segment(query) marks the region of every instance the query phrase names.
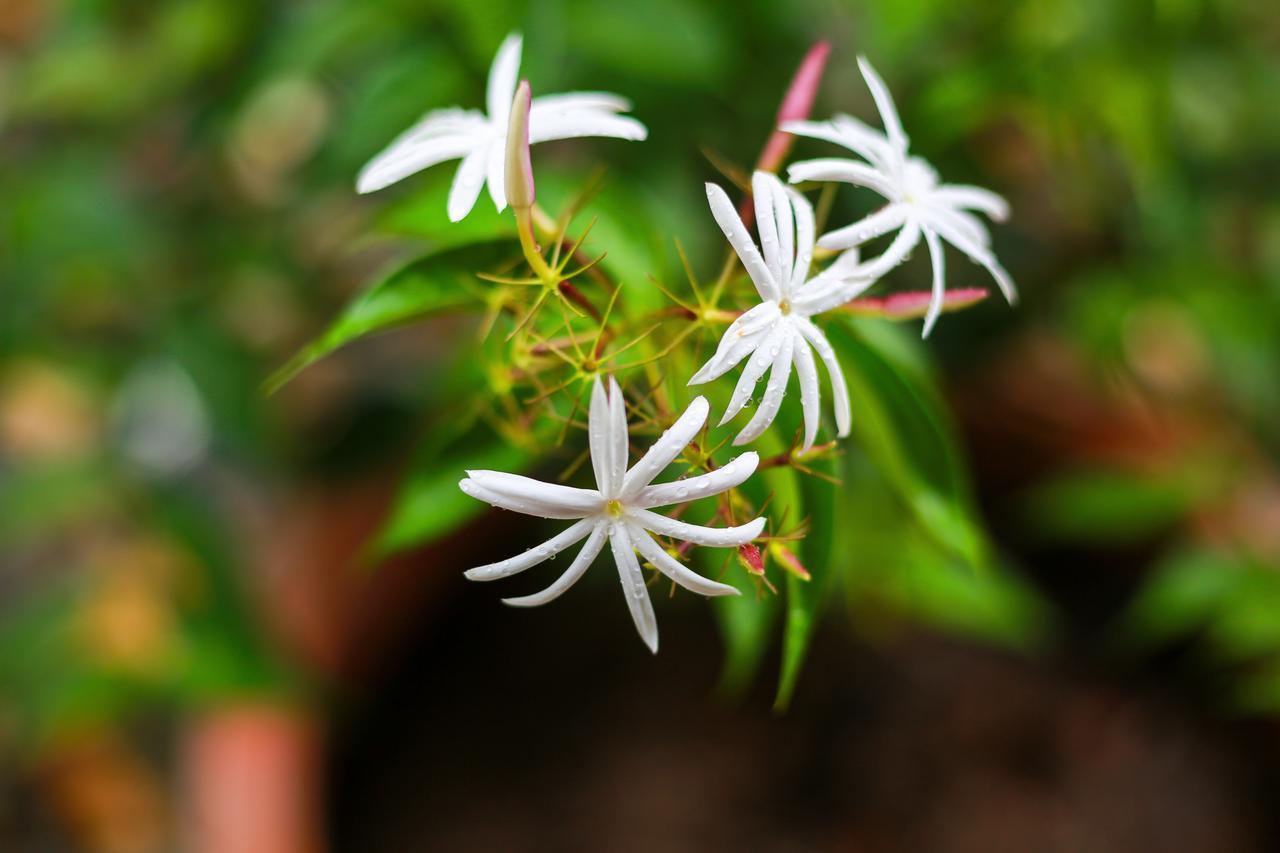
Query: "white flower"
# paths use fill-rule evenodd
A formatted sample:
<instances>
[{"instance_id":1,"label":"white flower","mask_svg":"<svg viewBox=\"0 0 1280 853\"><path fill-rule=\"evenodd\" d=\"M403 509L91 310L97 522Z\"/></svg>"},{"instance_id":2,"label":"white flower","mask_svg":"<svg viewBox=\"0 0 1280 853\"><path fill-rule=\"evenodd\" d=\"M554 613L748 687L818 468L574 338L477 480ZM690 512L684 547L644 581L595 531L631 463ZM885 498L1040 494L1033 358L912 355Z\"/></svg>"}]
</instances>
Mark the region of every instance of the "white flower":
<instances>
[{"instance_id":1,"label":"white flower","mask_svg":"<svg viewBox=\"0 0 1280 853\"><path fill-rule=\"evenodd\" d=\"M990 236L985 224L970 211L980 211L1000 222L1008 216L1008 205L1000 196L986 189L964 185L940 184L938 174L923 158L908 155L908 143L888 88L864 57L859 57L859 66L873 96L885 129L883 133L848 115L839 115L827 122L800 121L783 123L782 129L793 134L829 141L850 149L867 162L832 157L794 163L789 168L789 181L841 181L873 189L889 201L888 205L857 222L821 236L818 247L844 250L897 230L898 234L882 255L864 267L865 274L878 278L903 261L923 237L929 250L933 268L933 294L923 331L927 337L943 306L946 273L940 238L950 243L989 271L1011 304L1017 299L1013 282L990 250Z\"/></svg>"},{"instance_id":2,"label":"white flower","mask_svg":"<svg viewBox=\"0 0 1280 853\"><path fill-rule=\"evenodd\" d=\"M753 417L733 441L744 445L761 435L776 417L794 364L798 379L805 424L804 449L809 449L815 440L820 416L819 380L812 351L816 351L828 371L832 385L838 434L845 437L850 431L850 405L846 386L836 355L823 333L809 318L855 297L873 283L858 265L857 251L846 252L820 275L808 278L814 246L815 225L813 209L807 200L770 173L758 171L753 175L753 194L763 258L724 190L712 183L705 186L713 215L741 260L763 302L738 317L725 332L714 355L689 381L690 386L715 379L748 358L721 423L727 423L745 407L757 382L772 368L764 393Z\"/></svg>"},{"instance_id":3,"label":"white flower","mask_svg":"<svg viewBox=\"0 0 1280 853\"><path fill-rule=\"evenodd\" d=\"M499 212L506 207L504 156L508 119L517 83L522 47L521 35L513 34L505 39L494 58L487 85L487 116L480 111L454 108L431 111L369 162L358 175L357 189L360 194L378 190L432 165L462 158L448 197L448 214L451 221L460 221L471 211L485 182ZM533 98L530 119L529 142L533 143L577 137L600 136L642 141L648 135L645 126L633 118L616 114L630 109L629 101L616 95L596 92L577 92Z\"/></svg>"},{"instance_id":4,"label":"white flower","mask_svg":"<svg viewBox=\"0 0 1280 853\"><path fill-rule=\"evenodd\" d=\"M740 594L734 587L706 579L683 566L650 536L650 532L706 546L733 547L748 543L763 531L764 517L740 526L717 529L695 525L654 513L650 509L719 494L744 482L756 469L759 457L753 452L744 453L713 472L654 486L651 481L679 455L705 423L709 408L705 398L698 397L632 468L627 471L628 437L624 400L616 381L610 379L608 397L598 378L592 392L588 426L590 454L598 488L575 488L496 471L469 471L459 486L466 494L500 508L546 518L579 520L557 536L513 558L467 571L465 577L482 582L511 576L551 558L585 538L587 542L559 579L540 593L503 601L511 606L538 606L554 600L580 579L608 540L633 620L644 642L656 654L658 646L657 625L636 550L658 570L686 589L708 596Z\"/></svg>"}]
</instances>

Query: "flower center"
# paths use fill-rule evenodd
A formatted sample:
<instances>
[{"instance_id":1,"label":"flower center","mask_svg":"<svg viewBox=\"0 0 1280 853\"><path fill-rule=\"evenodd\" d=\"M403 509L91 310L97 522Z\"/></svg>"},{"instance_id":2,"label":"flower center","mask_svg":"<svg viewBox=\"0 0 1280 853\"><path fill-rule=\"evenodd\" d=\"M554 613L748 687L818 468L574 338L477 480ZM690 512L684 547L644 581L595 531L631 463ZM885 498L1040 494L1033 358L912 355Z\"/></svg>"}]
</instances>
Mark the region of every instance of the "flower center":
<instances>
[{"instance_id":1,"label":"flower center","mask_svg":"<svg viewBox=\"0 0 1280 853\"><path fill-rule=\"evenodd\" d=\"M792 308L791 304L787 299L783 299L779 304L779 309L782 315L785 316L790 315Z\"/></svg>"},{"instance_id":2,"label":"flower center","mask_svg":"<svg viewBox=\"0 0 1280 853\"><path fill-rule=\"evenodd\" d=\"M605 506L605 513L611 517L618 518L623 514L623 507L619 500L615 499L609 499Z\"/></svg>"}]
</instances>

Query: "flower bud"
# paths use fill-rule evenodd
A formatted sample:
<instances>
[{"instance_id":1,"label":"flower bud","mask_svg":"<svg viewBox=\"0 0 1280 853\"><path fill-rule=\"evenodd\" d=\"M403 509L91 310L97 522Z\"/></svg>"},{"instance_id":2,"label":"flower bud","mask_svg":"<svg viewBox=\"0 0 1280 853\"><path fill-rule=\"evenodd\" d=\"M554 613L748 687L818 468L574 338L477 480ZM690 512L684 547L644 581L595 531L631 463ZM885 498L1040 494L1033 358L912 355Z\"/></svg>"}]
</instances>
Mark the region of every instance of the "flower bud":
<instances>
[{"instance_id":1,"label":"flower bud","mask_svg":"<svg viewBox=\"0 0 1280 853\"><path fill-rule=\"evenodd\" d=\"M532 207L535 201L535 189L529 149L529 116L531 104L531 90L527 81L521 80L516 90L507 127L505 166L505 184L507 200L511 207L517 209L527 209Z\"/></svg>"}]
</instances>

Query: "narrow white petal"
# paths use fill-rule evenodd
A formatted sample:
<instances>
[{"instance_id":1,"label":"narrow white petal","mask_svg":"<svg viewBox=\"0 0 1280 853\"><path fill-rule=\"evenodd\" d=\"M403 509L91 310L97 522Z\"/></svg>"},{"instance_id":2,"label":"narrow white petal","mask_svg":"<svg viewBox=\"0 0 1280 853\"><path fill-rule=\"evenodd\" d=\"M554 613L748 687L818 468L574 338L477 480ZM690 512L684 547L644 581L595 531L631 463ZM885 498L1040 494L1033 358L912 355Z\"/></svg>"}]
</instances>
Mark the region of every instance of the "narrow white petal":
<instances>
[{"instance_id":1,"label":"narrow white petal","mask_svg":"<svg viewBox=\"0 0 1280 853\"><path fill-rule=\"evenodd\" d=\"M586 542L564 573L546 589L534 594L503 599L504 604L517 607L531 607L544 605L558 598L580 579L603 548L607 537L608 524L597 519Z\"/></svg>"},{"instance_id":2,"label":"narrow white petal","mask_svg":"<svg viewBox=\"0 0 1280 853\"><path fill-rule=\"evenodd\" d=\"M609 382L609 422L607 438L607 449L611 467L610 480L614 494L622 487L627 467L629 451L628 427L626 417L625 399L616 380L610 375Z\"/></svg>"},{"instance_id":3,"label":"narrow white petal","mask_svg":"<svg viewBox=\"0 0 1280 853\"><path fill-rule=\"evenodd\" d=\"M374 158L362 169L357 178L357 192L362 193L372 192L385 187L425 168L468 155L480 142L481 137L473 133L443 135L394 143Z\"/></svg>"},{"instance_id":4,"label":"narrow white petal","mask_svg":"<svg viewBox=\"0 0 1280 853\"><path fill-rule=\"evenodd\" d=\"M859 273L865 278L878 279L903 262L920 240L920 226L914 217L909 217L895 238L880 256L863 264ZM818 241L818 245L824 248L842 248L838 245L827 244L824 237Z\"/></svg>"},{"instance_id":5,"label":"narrow white petal","mask_svg":"<svg viewBox=\"0 0 1280 853\"><path fill-rule=\"evenodd\" d=\"M590 454L597 487L601 494L610 496L614 494L614 486L609 433L610 420L608 400L604 385L597 376L593 383L588 418L588 437Z\"/></svg>"},{"instance_id":6,"label":"narrow white petal","mask_svg":"<svg viewBox=\"0 0 1280 853\"><path fill-rule=\"evenodd\" d=\"M784 277L782 264L778 220L775 214L776 199L772 189L772 183L779 180L768 172L756 171L752 178L752 193L757 229L760 241L760 248L773 281L779 284L779 288L788 280L789 276Z\"/></svg>"},{"instance_id":7,"label":"narrow white petal","mask_svg":"<svg viewBox=\"0 0 1280 853\"><path fill-rule=\"evenodd\" d=\"M837 181L870 188L891 201L897 201L899 193L897 185L889 175L882 171L869 165L845 158L822 158L793 163L788 168L788 178L791 183L798 183L804 181Z\"/></svg>"},{"instance_id":8,"label":"narrow white petal","mask_svg":"<svg viewBox=\"0 0 1280 853\"><path fill-rule=\"evenodd\" d=\"M721 426L733 418L745 407L759 380L770 367L783 337L789 333L780 325L761 341L747 361L724 414L720 422Z\"/></svg>"},{"instance_id":9,"label":"narrow white petal","mask_svg":"<svg viewBox=\"0 0 1280 853\"><path fill-rule=\"evenodd\" d=\"M827 369L832 386L833 397L839 438L847 436L851 428L850 402L847 388L838 359L828 340L818 327L808 320L802 319L797 321L797 326L805 338L817 353Z\"/></svg>"},{"instance_id":10,"label":"narrow white petal","mask_svg":"<svg viewBox=\"0 0 1280 853\"><path fill-rule=\"evenodd\" d=\"M687 384L694 385L715 379L731 369L755 348L781 316L777 303L769 301L761 303L739 316L728 328L719 342L715 353L691 378Z\"/></svg>"},{"instance_id":11,"label":"narrow white petal","mask_svg":"<svg viewBox=\"0 0 1280 853\"><path fill-rule=\"evenodd\" d=\"M642 571L633 550L630 538L623 525L617 524L611 528L610 543L626 600L636 628L647 647L656 654L658 650L658 632L655 616Z\"/></svg>"},{"instance_id":12,"label":"narrow white petal","mask_svg":"<svg viewBox=\"0 0 1280 853\"><path fill-rule=\"evenodd\" d=\"M733 441L735 445L747 444L760 436L774 420L781 406L791 372L792 358L796 333L789 330L780 340L778 350L773 360L770 376L760 403L751 419Z\"/></svg>"},{"instance_id":13,"label":"narrow white petal","mask_svg":"<svg viewBox=\"0 0 1280 853\"><path fill-rule=\"evenodd\" d=\"M780 241L779 252L780 274L777 279L780 287L784 291L788 290L793 273L796 258L795 223L791 197L787 193L785 185L775 176L770 174L769 188L774 198L773 207L778 235Z\"/></svg>"},{"instance_id":14,"label":"narrow white petal","mask_svg":"<svg viewBox=\"0 0 1280 853\"><path fill-rule=\"evenodd\" d=\"M945 297L945 258L941 244L936 234L927 227L922 230L930 254L932 265L932 292L930 304L923 325L922 337L927 338L941 313Z\"/></svg>"},{"instance_id":15,"label":"narrow white petal","mask_svg":"<svg viewBox=\"0 0 1280 853\"><path fill-rule=\"evenodd\" d=\"M823 247L853 248L888 233L902 226L906 219L907 207L899 203L892 203L855 222L824 234L822 240Z\"/></svg>"},{"instance_id":16,"label":"narrow white petal","mask_svg":"<svg viewBox=\"0 0 1280 853\"><path fill-rule=\"evenodd\" d=\"M687 384L692 386L713 380L728 372L758 347L768 334L768 329L743 337L732 336L728 330L722 338L716 354L691 377ZM771 305L775 303L764 303Z\"/></svg>"},{"instance_id":17,"label":"narrow white petal","mask_svg":"<svg viewBox=\"0 0 1280 853\"><path fill-rule=\"evenodd\" d=\"M487 147L482 147L468 154L459 166L450 189L447 204L447 210L450 221L455 222L461 221L472 210L484 184L486 167L489 155Z\"/></svg>"},{"instance_id":18,"label":"narrow white petal","mask_svg":"<svg viewBox=\"0 0 1280 853\"><path fill-rule=\"evenodd\" d=\"M998 261L993 253L974 242L963 232L955 228L951 222L942 217L935 217L930 220L930 224L943 239L951 243L967 255L975 262L985 267L995 280L1010 304L1016 303L1017 299L1016 289L1011 278Z\"/></svg>"},{"instance_id":19,"label":"narrow white petal","mask_svg":"<svg viewBox=\"0 0 1280 853\"><path fill-rule=\"evenodd\" d=\"M505 142L505 125L503 135L498 142L491 145L487 166L488 173L486 181L487 189L496 209L500 212L506 209L507 199L505 192Z\"/></svg>"},{"instance_id":20,"label":"narrow white petal","mask_svg":"<svg viewBox=\"0 0 1280 853\"><path fill-rule=\"evenodd\" d=\"M530 119L529 138L531 144L548 141L582 137L609 137L637 141L647 139L647 127L632 117L618 115L598 110L580 110L552 113L531 113Z\"/></svg>"},{"instance_id":21,"label":"narrow white petal","mask_svg":"<svg viewBox=\"0 0 1280 853\"><path fill-rule=\"evenodd\" d=\"M705 187L713 216L738 256L762 299L768 301L780 298L780 290L727 194L718 185L707 183Z\"/></svg>"},{"instance_id":22,"label":"narrow white petal","mask_svg":"<svg viewBox=\"0 0 1280 853\"><path fill-rule=\"evenodd\" d=\"M886 136L880 131L874 129L854 117L838 113L831 121L823 122L799 121L783 123L780 128L785 132L826 141L846 147L879 167L886 166L886 155L889 144Z\"/></svg>"},{"instance_id":23,"label":"narrow white petal","mask_svg":"<svg viewBox=\"0 0 1280 853\"><path fill-rule=\"evenodd\" d=\"M628 515L633 521L649 531L676 539L710 547L735 547L749 542L758 537L763 530L766 522L764 518L758 518L744 525L722 528L713 528L696 525L670 518L642 509L630 509Z\"/></svg>"},{"instance_id":24,"label":"narrow white petal","mask_svg":"<svg viewBox=\"0 0 1280 853\"><path fill-rule=\"evenodd\" d=\"M625 474L618 497L622 501L631 500L675 459L688 445L706 421L710 405L704 397L696 397L671 427L667 429L636 464Z\"/></svg>"},{"instance_id":25,"label":"narrow white petal","mask_svg":"<svg viewBox=\"0 0 1280 853\"><path fill-rule=\"evenodd\" d=\"M533 98L531 105L531 119L539 113L551 114L584 109L599 110L616 113L629 111L631 107L630 101L624 97L613 93L588 91L543 95Z\"/></svg>"},{"instance_id":26,"label":"narrow white petal","mask_svg":"<svg viewBox=\"0 0 1280 853\"><path fill-rule=\"evenodd\" d=\"M992 241L990 232L984 222L975 215L959 208L930 204L925 219L936 221L940 219L949 223L958 231L983 248L990 250Z\"/></svg>"},{"instance_id":27,"label":"narrow white petal","mask_svg":"<svg viewBox=\"0 0 1280 853\"><path fill-rule=\"evenodd\" d=\"M867 83L881 117L889 141L897 150L906 151L909 142L902 127L893 99L885 83L864 56L858 56L858 64L863 76Z\"/></svg>"},{"instance_id":28,"label":"narrow white petal","mask_svg":"<svg viewBox=\"0 0 1280 853\"><path fill-rule=\"evenodd\" d=\"M637 525L629 525L628 530L635 548L657 569L677 584L695 593L707 596L739 595L740 591L731 586L711 580L699 575L680 563L667 552L642 528Z\"/></svg>"},{"instance_id":29,"label":"narrow white petal","mask_svg":"<svg viewBox=\"0 0 1280 853\"><path fill-rule=\"evenodd\" d=\"M501 44L492 63L487 83L486 104L489 117L495 126L505 129L510 111L518 79L522 47L522 39L519 33L511 33Z\"/></svg>"},{"instance_id":30,"label":"narrow white petal","mask_svg":"<svg viewBox=\"0 0 1280 853\"><path fill-rule=\"evenodd\" d=\"M948 205L980 211L999 221L1007 219L1009 212L1009 205L1003 197L987 189L969 185L946 184L935 189L932 195Z\"/></svg>"},{"instance_id":31,"label":"narrow white petal","mask_svg":"<svg viewBox=\"0 0 1280 853\"><path fill-rule=\"evenodd\" d=\"M507 577L524 571L547 560L581 540L590 533L598 522L594 519L583 519L549 540L513 558L471 569L464 573L466 578L476 581L489 581Z\"/></svg>"},{"instance_id":32,"label":"narrow white petal","mask_svg":"<svg viewBox=\"0 0 1280 853\"><path fill-rule=\"evenodd\" d=\"M878 280L854 275L844 278L829 277L825 271L822 276L814 279L801 291L801 295L792 301L795 308L802 316L811 317L855 299L873 285Z\"/></svg>"},{"instance_id":33,"label":"narrow white petal","mask_svg":"<svg viewBox=\"0 0 1280 853\"><path fill-rule=\"evenodd\" d=\"M530 515L548 518L579 518L597 511L603 506L603 497L596 491L543 482L524 476L503 472L479 470L467 472L469 477L461 481L460 486L466 493L497 506Z\"/></svg>"},{"instance_id":34,"label":"narrow white petal","mask_svg":"<svg viewBox=\"0 0 1280 853\"><path fill-rule=\"evenodd\" d=\"M743 483L753 474L759 463L758 453L751 451L742 454L714 471L681 480L647 486L635 498L632 504L646 509L661 506L692 501L719 494Z\"/></svg>"},{"instance_id":35,"label":"narrow white petal","mask_svg":"<svg viewBox=\"0 0 1280 853\"><path fill-rule=\"evenodd\" d=\"M809 344L802 337L795 342L793 356L799 388L805 427L803 447L802 451L808 451L814 444L820 420L820 386L816 367Z\"/></svg>"},{"instance_id":36,"label":"narrow white petal","mask_svg":"<svg viewBox=\"0 0 1280 853\"><path fill-rule=\"evenodd\" d=\"M815 244L815 220L812 205L797 191L787 186L786 190L794 210L796 229L796 250L790 289L793 294L799 291L807 281L812 260L812 255Z\"/></svg>"}]
</instances>

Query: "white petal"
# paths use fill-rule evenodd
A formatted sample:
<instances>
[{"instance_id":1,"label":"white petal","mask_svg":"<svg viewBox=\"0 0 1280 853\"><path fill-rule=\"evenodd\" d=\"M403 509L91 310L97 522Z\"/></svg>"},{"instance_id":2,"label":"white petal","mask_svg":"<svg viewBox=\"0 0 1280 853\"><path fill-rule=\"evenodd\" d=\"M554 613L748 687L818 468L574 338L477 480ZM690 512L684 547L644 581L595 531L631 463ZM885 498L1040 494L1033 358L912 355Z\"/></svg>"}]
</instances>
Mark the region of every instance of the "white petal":
<instances>
[{"instance_id":1,"label":"white petal","mask_svg":"<svg viewBox=\"0 0 1280 853\"><path fill-rule=\"evenodd\" d=\"M752 451L742 454L714 471L688 478L667 483L651 485L641 490L632 503L637 507L648 508L692 501L719 494L743 483L754 473L759 462L758 454Z\"/></svg>"},{"instance_id":2,"label":"white petal","mask_svg":"<svg viewBox=\"0 0 1280 853\"><path fill-rule=\"evenodd\" d=\"M609 405L603 382L597 376L593 383L589 408L588 429L589 448L594 473L598 489L602 495L610 496L614 494L613 468L609 434L610 422Z\"/></svg>"},{"instance_id":3,"label":"white petal","mask_svg":"<svg viewBox=\"0 0 1280 853\"><path fill-rule=\"evenodd\" d=\"M851 224L829 232L822 236L823 247L849 248L856 247L902 226L906 219L907 209L905 205L898 203L892 203Z\"/></svg>"},{"instance_id":4,"label":"white petal","mask_svg":"<svg viewBox=\"0 0 1280 853\"><path fill-rule=\"evenodd\" d=\"M625 399L615 379L610 375L609 382L609 424L607 438L607 446L611 467L610 479L615 493L623 484L627 466L629 451L628 428L626 417Z\"/></svg>"},{"instance_id":5,"label":"white petal","mask_svg":"<svg viewBox=\"0 0 1280 853\"><path fill-rule=\"evenodd\" d=\"M631 109L631 102L623 96L605 92L583 91L538 96L533 99L531 105L531 119L539 113L550 114L585 109L612 112L625 112Z\"/></svg>"},{"instance_id":6,"label":"white petal","mask_svg":"<svg viewBox=\"0 0 1280 853\"><path fill-rule=\"evenodd\" d=\"M931 221L944 220L952 225L958 231L983 248L990 251L991 245L991 235L985 223L975 215L959 208L936 205L929 205L925 218Z\"/></svg>"},{"instance_id":7,"label":"white petal","mask_svg":"<svg viewBox=\"0 0 1280 853\"><path fill-rule=\"evenodd\" d=\"M769 379L764 393L754 415L732 442L736 445L747 444L760 436L774 420L781 407L791 370L795 333L789 330L780 340L777 354L774 358Z\"/></svg>"},{"instance_id":8,"label":"white petal","mask_svg":"<svg viewBox=\"0 0 1280 853\"><path fill-rule=\"evenodd\" d=\"M635 548L662 573L679 585L695 593L707 596L739 595L740 591L731 586L711 580L699 575L680 563L668 553L642 528L636 525L629 525L628 530Z\"/></svg>"},{"instance_id":9,"label":"white petal","mask_svg":"<svg viewBox=\"0 0 1280 853\"><path fill-rule=\"evenodd\" d=\"M919 224L914 217L909 217L895 238L880 256L864 264L860 269L860 274L866 278L878 279L904 261L919 241L921 236ZM824 248L842 248L838 245L827 244L825 236L818 241L818 245Z\"/></svg>"},{"instance_id":10,"label":"white petal","mask_svg":"<svg viewBox=\"0 0 1280 853\"><path fill-rule=\"evenodd\" d=\"M998 221L1004 221L1009 216L1009 206L1005 199L992 191L976 186L948 184L936 188L932 195L947 205L981 211Z\"/></svg>"},{"instance_id":11,"label":"white petal","mask_svg":"<svg viewBox=\"0 0 1280 853\"><path fill-rule=\"evenodd\" d=\"M754 390L757 383L773 363L775 355L774 351L780 346L782 338L788 334L787 330L780 326L776 328L756 346L752 356L747 361L724 414L719 424L723 425L737 415L745 406Z\"/></svg>"},{"instance_id":12,"label":"white petal","mask_svg":"<svg viewBox=\"0 0 1280 853\"><path fill-rule=\"evenodd\" d=\"M808 451L814 444L820 420L820 388L816 366L808 343L802 338L795 342L793 356L800 393L805 429L802 451Z\"/></svg>"},{"instance_id":13,"label":"white petal","mask_svg":"<svg viewBox=\"0 0 1280 853\"><path fill-rule=\"evenodd\" d=\"M603 505L601 494L596 491L543 482L527 477L503 472L479 470L467 472L469 476L460 482L460 487L465 493L499 507L544 518L578 518L599 511Z\"/></svg>"},{"instance_id":14,"label":"white petal","mask_svg":"<svg viewBox=\"0 0 1280 853\"><path fill-rule=\"evenodd\" d=\"M507 577L524 571L547 560L586 537L598 523L596 519L583 519L549 540L515 557L502 561L470 569L464 573L467 579L477 581L489 581Z\"/></svg>"},{"instance_id":15,"label":"white petal","mask_svg":"<svg viewBox=\"0 0 1280 853\"><path fill-rule=\"evenodd\" d=\"M704 397L696 397L671 427L667 429L636 464L625 475L618 497L622 502L632 499L673 461L688 445L706 421L710 405Z\"/></svg>"},{"instance_id":16,"label":"white petal","mask_svg":"<svg viewBox=\"0 0 1280 853\"><path fill-rule=\"evenodd\" d=\"M531 607L544 605L559 597L579 580L603 548L607 537L608 523L596 520L587 541L566 570L557 580L544 590L534 594L503 599L504 604L517 607Z\"/></svg>"},{"instance_id":17,"label":"white petal","mask_svg":"<svg viewBox=\"0 0 1280 853\"><path fill-rule=\"evenodd\" d=\"M908 145L908 141L901 124L896 107L885 83L864 56L858 56L858 62L860 70L870 89L883 123L888 140L898 151L905 151Z\"/></svg>"},{"instance_id":18,"label":"white petal","mask_svg":"<svg viewBox=\"0 0 1280 853\"><path fill-rule=\"evenodd\" d=\"M648 648L656 654L658 650L658 631L655 617L643 574L632 548L630 538L623 525L615 524L610 532L610 543L626 600L636 628Z\"/></svg>"},{"instance_id":19,"label":"white petal","mask_svg":"<svg viewBox=\"0 0 1280 853\"><path fill-rule=\"evenodd\" d=\"M887 173L868 165L844 158L821 158L793 163L788 168L788 178L791 183L798 183L804 181L837 181L870 188L891 201L898 201L899 193L897 185Z\"/></svg>"},{"instance_id":20,"label":"white petal","mask_svg":"<svg viewBox=\"0 0 1280 853\"><path fill-rule=\"evenodd\" d=\"M822 276L814 279L801 291L801 295L793 300L793 305L798 313L806 317L811 317L855 299L873 285L878 280L854 275L844 278L828 278L828 273L824 272Z\"/></svg>"},{"instance_id":21,"label":"white petal","mask_svg":"<svg viewBox=\"0 0 1280 853\"><path fill-rule=\"evenodd\" d=\"M480 148L467 155L459 166L450 189L447 204L447 210L450 221L455 222L461 221L473 208L485 181L485 171L489 156L488 148Z\"/></svg>"},{"instance_id":22,"label":"white petal","mask_svg":"<svg viewBox=\"0 0 1280 853\"><path fill-rule=\"evenodd\" d=\"M1010 304L1016 303L1017 299L1016 289L1010 277L992 253L970 239L967 235L955 228L953 224L944 218L936 217L931 219L930 224L944 240L950 242L976 262L982 265L990 272Z\"/></svg>"},{"instance_id":23,"label":"white petal","mask_svg":"<svg viewBox=\"0 0 1280 853\"><path fill-rule=\"evenodd\" d=\"M486 104L489 117L496 127L505 129L512 104L518 79L522 47L522 39L519 33L511 33L501 44L492 63L487 83Z\"/></svg>"},{"instance_id":24,"label":"white petal","mask_svg":"<svg viewBox=\"0 0 1280 853\"><path fill-rule=\"evenodd\" d=\"M781 315L777 303L770 301L761 303L739 316L728 328L720 340L715 353L688 381L688 385L700 384L717 378L729 370L755 349Z\"/></svg>"},{"instance_id":25,"label":"white petal","mask_svg":"<svg viewBox=\"0 0 1280 853\"><path fill-rule=\"evenodd\" d=\"M479 144L482 137L474 133L464 133L433 136L394 143L374 158L362 169L357 178L357 192L362 193L376 191L430 166L468 155Z\"/></svg>"},{"instance_id":26,"label":"white petal","mask_svg":"<svg viewBox=\"0 0 1280 853\"><path fill-rule=\"evenodd\" d=\"M744 525L722 528L713 528L690 524L642 509L632 509L627 513L630 519L651 532L696 544L714 547L735 547L751 541L759 536L765 525L765 518L758 518Z\"/></svg>"},{"instance_id":27,"label":"white petal","mask_svg":"<svg viewBox=\"0 0 1280 853\"><path fill-rule=\"evenodd\" d=\"M796 236L796 249L790 288L792 293L798 292L807 281L815 242L815 222L813 209L809 202L796 190L787 186L786 190L795 214Z\"/></svg>"},{"instance_id":28,"label":"white petal","mask_svg":"<svg viewBox=\"0 0 1280 853\"><path fill-rule=\"evenodd\" d=\"M772 184L779 182L775 175L762 171L756 171L752 178L752 193L757 229L760 241L760 248L773 281L779 284L779 288L789 280L789 275L784 275L781 254L778 220L775 214L776 197L772 190Z\"/></svg>"},{"instance_id":29,"label":"white petal","mask_svg":"<svg viewBox=\"0 0 1280 853\"><path fill-rule=\"evenodd\" d=\"M490 146L487 168L488 172L486 182L489 194L496 210L500 212L506 209L507 199L505 192L505 144L500 140ZM505 128L504 135L502 139L505 139Z\"/></svg>"},{"instance_id":30,"label":"white petal","mask_svg":"<svg viewBox=\"0 0 1280 853\"><path fill-rule=\"evenodd\" d=\"M828 340L818 327L808 320L802 319L796 322L801 333L817 353L827 369L832 386L834 404L839 438L849 435L851 425L850 401L847 388L838 359Z\"/></svg>"},{"instance_id":31,"label":"white petal","mask_svg":"<svg viewBox=\"0 0 1280 853\"><path fill-rule=\"evenodd\" d=\"M942 247L936 234L927 227L922 230L930 254L932 265L932 292L930 304L923 325L922 337L928 337L941 312L945 297L945 259Z\"/></svg>"},{"instance_id":32,"label":"white petal","mask_svg":"<svg viewBox=\"0 0 1280 853\"><path fill-rule=\"evenodd\" d=\"M845 147L861 156L880 168L886 168L890 146L885 134L867 125L860 120L848 115L838 114L829 122L813 122L805 121L784 123L780 128L786 132L831 142Z\"/></svg>"},{"instance_id":33,"label":"white petal","mask_svg":"<svg viewBox=\"0 0 1280 853\"><path fill-rule=\"evenodd\" d=\"M780 243L779 250L779 258L780 274L777 280L781 289L786 291L793 276L796 250L795 239L795 223L791 197L787 193L785 185L775 176L770 174L769 188L774 198L773 209Z\"/></svg>"},{"instance_id":34,"label":"white petal","mask_svg":"<svg viewBox=\"0 0 1280 853\"><path fill-rule=\"evenodd\" d=\"M776 300L781 296L779 288L725 191L715 184L707 183L706 191L713 216L740 259L763 301Z\"/></svg>"},{"instance_id":35,"label":"white petal","mask_svg":"<svg viewBox=\"0 0 1280 853\"><path fill-rule=\"evenodd\" d=\"M574 110L554 113L531 113L529 135L531 145L547 141L583 137L609 137L637 141L647 139L647 128L634 118L596 110Z\"/></svg>"}]
</instances>

